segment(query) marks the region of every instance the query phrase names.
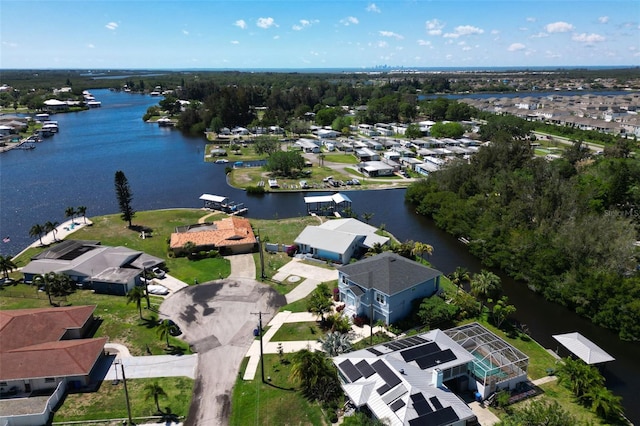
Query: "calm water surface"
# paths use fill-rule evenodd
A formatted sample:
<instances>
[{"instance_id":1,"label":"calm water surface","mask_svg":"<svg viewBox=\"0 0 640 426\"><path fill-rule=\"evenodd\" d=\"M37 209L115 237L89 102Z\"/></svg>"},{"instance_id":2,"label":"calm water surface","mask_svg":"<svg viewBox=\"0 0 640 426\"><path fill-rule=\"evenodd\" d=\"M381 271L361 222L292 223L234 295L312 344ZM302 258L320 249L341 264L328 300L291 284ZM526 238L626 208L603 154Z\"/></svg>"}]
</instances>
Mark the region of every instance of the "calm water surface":
<instances>
[{"instance_id":1,"label":"calm water surface","mask_svg":"<svg viewBox=\"0 0 640 426\"><path fill-rule=\"evenodd\" d=\"M89 216L117 213L118 209L114 189L114 175L117 170L125 171L134 195L133 204L137 211L176 207L202 207L199 197L202 193L224 195L238 202L244 202L249 209L249 217L272 219L300 216L306 213L302 193L275 194L253 197L226 185L223 165L204 163L203 158L205 141L201 138L189 138L174 130L160 128L156 125L144 123L141 118L145 110L158 102L158 98L99 90L92 92L102 103L102 108L76 113L56 115L52 118L59 122L60 132L29 151L16 150L0 155L0 237L10 236L11 243L0 243L0 254L13 256L33 241L28 234L32 225L49 221L65 221L64 212L67 207L87 206ZM560 306L548 302L502 274L506 294L518 309L516 317L528 326L533 337L545 347L555 349L559 346L551 334L579 331L609 352L616 360L608 365L605 374L608 386L617 394L622 396L627 414L634 422L640 423L640 407L634 403L640 399L640 345L620 341L615 334L598 327ZM478 259L470 255L458 241L435 227L430 220L415 214L404 202L404 190L348 191L355 213L373 212L372 225L383 224L401 240L427 241L436 248L430 261L445 273L450 273L458 266L465 266L474 273L482 269Z\"/></svg>"}]
</instances>

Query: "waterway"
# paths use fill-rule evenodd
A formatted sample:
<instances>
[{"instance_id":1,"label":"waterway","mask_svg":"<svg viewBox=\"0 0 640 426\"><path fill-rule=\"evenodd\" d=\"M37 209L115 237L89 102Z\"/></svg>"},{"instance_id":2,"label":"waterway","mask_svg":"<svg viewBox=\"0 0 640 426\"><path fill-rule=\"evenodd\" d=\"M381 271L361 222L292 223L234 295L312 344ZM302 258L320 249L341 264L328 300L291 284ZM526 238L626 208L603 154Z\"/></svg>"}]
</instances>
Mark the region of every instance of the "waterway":
<instances>
[{"instance_id":1,"label":"waterway","mask_svg":"<svg viewBox=\"0 0 640 426\"><path fill-rule=\"evenodd\" d=\"M137 211L176 207L202 207L199 196L204 193L228 196L232 200L245 203L249 210L248 217L273 219L305 215L304 193L269 194L262 196L250 196L227 185L223 165L203 162L205 140L201 138L188 138L175 129L161 128L154 124L144 123L141 118L147 107L157 104L159 98L96 89L93 94L103 107L77 113L57 114L52 118L59 122L59 133L41 143L33 150L14 150L0 155L0 237L10 236L10 243L0 243L0 255L14 255L32 242L28 230L35 224L63 220L66 207L86 206L88 217L116 213L118 209L114 189L114 175L117 170L125 171L133 193L133 206ZM640 393L640 345L620 341L614 333L596 326L559 305L550 303L501 273L505 292L517 309L517 319L528 326L532 336L547 348L558 349L558 344L551 336L555 334L578 331L602 347L617 359L606 367L607 386L623 397L626 413L635 423L640 423L640 406L635 403ZM351 191L347 194L352 200L355 213L373 213L372 225L383 225L401 240L424 241L434 246L434 252L430 259L437 268L447 274L459 266L466 266L472 273L482 269L479 260L468 253L465 246L433 225L431 221L414 213L412 208L404 203L404 190L395 189L380 191Z\"/></svg>"}]
</instances>

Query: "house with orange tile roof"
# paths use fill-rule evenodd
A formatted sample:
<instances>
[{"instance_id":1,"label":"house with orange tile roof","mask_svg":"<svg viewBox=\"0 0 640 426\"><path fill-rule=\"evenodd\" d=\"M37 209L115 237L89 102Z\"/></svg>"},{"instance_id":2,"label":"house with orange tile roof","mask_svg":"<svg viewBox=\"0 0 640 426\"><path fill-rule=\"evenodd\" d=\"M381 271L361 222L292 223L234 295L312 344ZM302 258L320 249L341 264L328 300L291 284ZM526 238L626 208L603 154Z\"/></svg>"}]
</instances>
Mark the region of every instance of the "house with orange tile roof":
<instances>
[{"instance_id":1,"label":"house with orange tile roof","mask_svg":"<svg viewBox=\"0 0 640 426\"><path fill-rule=\"evenodd\" d=\"M176 232L171 234L170 243L170 249L176 254L183 254L186 243L193 243L196 251L218 250L223 255L237 254L255 252L257 249L257 240L248 219L235 216L230 216L219 221L190 225L176 228Z\"/></svg>"},{"instance_id":2,"label":"house with orange tile roof","mask_svg":"<svg viewBox=\"0 0 640 426\"><path fill-rule=\"evenodd\" d=\"M96 306L70 306L66 307L8 310L0 311L0 389L3 396L12 395L27 397L35 392L39 394L51 392L60 387L64 391L69 388L80 389L102 379L99 373L99 362L104 355L104 346L107 342L108 338L90 338L97 325L94 315Z\"/></svg>"}]
</instances>

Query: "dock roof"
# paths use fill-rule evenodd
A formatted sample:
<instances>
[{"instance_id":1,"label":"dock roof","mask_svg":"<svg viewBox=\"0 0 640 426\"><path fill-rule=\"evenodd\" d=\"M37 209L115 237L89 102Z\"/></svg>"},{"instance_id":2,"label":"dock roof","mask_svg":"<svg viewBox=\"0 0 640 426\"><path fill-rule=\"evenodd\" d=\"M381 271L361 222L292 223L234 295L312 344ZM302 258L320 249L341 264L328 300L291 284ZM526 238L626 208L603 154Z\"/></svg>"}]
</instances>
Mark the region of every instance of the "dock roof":
<instances>
[{"instance_id":1,"label":"dock roof","mask_svg":"<svg viewBox=\"0 0 640 426\"><path fill-rule=\"evenodd\" d=\"M578 332L574 332L557 335L553 335L552 337L574 354L588 364L597 364L615 360L615 358L610 355L601 348Z\"/></svg>"}]
</instances>

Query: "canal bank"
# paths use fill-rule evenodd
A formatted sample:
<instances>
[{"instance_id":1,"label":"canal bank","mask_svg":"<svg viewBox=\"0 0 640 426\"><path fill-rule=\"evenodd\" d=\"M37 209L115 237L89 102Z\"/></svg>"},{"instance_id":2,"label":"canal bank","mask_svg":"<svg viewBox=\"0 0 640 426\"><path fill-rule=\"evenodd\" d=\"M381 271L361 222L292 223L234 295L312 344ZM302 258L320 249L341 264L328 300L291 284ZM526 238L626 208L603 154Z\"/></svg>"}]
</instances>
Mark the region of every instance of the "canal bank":
<instances>
[{"instance_id":1,"label":"canal bank","mask_svg":"<svg viewBox=\"0 0 640 426\"><path fill-rule=\"evenodd\" d=\"M178 131L143 122L141 117L149 106L157 104L158 99L148 96L97 90L93 93L103 101L102 108L82 112L57 115L56 119L64 131L42 143L34 150L13 150L2 155L0 171L0 235L10 237L10 243L0 243L0 252L4 255L14 255L34 241L28 231L33 225L53 221L63 222L65 209L70 207L87 206L87 217L114 213L118 211L114 188L114 175L117 170L125 171L133 193L133 206L138 211L180 207L202 208L199 198L203 193L224 195L249 207L249 218L272 219L305 216L304 193L266 194L255 197L227 185L223 166L202 162L206 139L185 137ZM640 423L640 406L634 403L640 393L640 345L621 341L610 331L596 326L563 307L549 302L501 273L505 293L518 310L516 317L529 328L531 335L545 347L555 349L557 344L551 335L578 331L603 348L617 359L606 368L607 386L623 397L626 413L635 423ZM436 227L429 219L416 215L413 208L404 202L405 189L392 189L383 191L352 191L348 193L356 214L372 213L371 225L383 226L401 240L423 241L434 246L434 254L428 259L447 275L458 266L465 266L473 273L482 269L480 261L468 253L466 246Z\"/></svg>"}]
</instances>

